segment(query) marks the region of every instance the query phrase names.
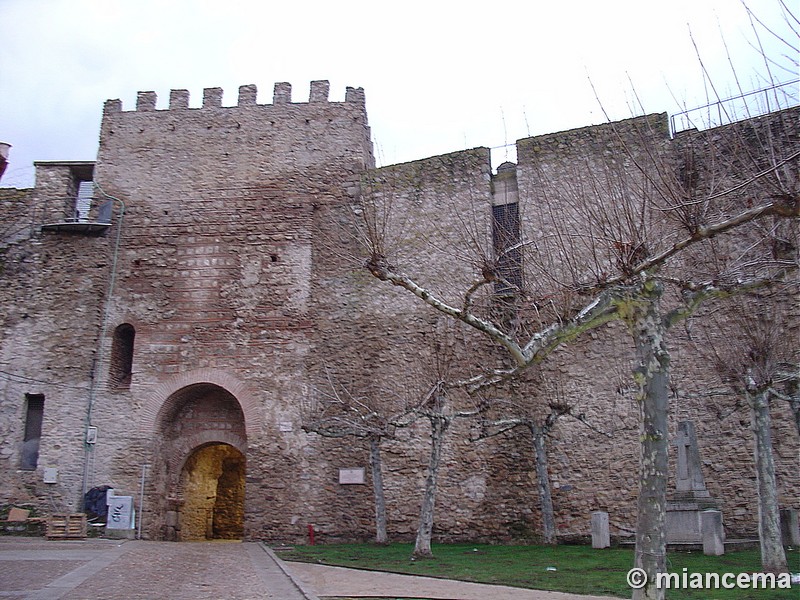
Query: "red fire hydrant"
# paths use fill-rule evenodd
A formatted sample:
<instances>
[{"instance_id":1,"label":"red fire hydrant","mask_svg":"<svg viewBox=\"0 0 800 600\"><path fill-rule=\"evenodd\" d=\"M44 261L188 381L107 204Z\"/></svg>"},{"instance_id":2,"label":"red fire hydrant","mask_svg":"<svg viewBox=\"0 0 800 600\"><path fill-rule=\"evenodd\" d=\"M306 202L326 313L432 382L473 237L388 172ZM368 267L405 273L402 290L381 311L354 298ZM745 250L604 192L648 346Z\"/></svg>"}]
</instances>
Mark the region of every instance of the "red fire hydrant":
<instances>
[{"instance_id":1,"label":"red fire hydrant","mask_svg":"<svg viewBox=\"0 0 800 600\"><path fill-rule=\"evenodd\" d=\"M311 546L315 545L315 535L314 528L313 524L308 524L308 528L309 542Z\"/></svg>"}]
</instances>

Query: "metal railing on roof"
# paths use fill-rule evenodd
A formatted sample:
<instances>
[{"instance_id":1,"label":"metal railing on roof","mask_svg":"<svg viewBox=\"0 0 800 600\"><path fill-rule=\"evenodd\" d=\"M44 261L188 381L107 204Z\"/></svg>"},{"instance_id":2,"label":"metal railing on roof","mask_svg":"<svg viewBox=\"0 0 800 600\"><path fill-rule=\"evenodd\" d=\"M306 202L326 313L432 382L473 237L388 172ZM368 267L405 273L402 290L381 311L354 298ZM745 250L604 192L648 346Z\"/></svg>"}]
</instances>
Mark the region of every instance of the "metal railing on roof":
<instances>
[{"instance_id":1,"label":"metal railing on roof","mask_svg":"<svg viewBox=\"0 0 800 600\"><path fill-rule=\"evenodd\" d=\"M800 78L765 88L724 99L674 114L670 118L670 126L672 135L691 129L703 130L744 120L798 105L800 101Z\"/></svg>"}]
</instances>

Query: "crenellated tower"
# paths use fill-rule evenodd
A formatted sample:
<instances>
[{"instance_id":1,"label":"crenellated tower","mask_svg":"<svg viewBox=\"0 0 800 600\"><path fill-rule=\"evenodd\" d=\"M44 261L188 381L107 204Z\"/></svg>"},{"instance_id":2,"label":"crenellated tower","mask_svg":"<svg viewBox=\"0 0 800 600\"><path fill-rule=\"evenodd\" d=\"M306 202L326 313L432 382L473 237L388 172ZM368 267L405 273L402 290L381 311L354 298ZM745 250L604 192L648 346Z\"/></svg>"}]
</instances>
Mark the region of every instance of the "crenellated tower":
<instances>
[{"instance_id":1,"label":"crenellated tower","mask_svg":"<svg viewBox=\"0 0 800 600\"><path fill-rule=\"evenodd\" d=\"M267 177L296 170L308 173L338 169L357 172L374 165L374 161L363 88L347 88L345 102L330 102L328 81L313 81L308 102L292 103L290 83L275 83L273 104L258 104L256 85L240 86L236 106L222 106L222 88L205 88L201 108L189 108L190 96L187 90L171 90L168 109L158 109L156 92L139 92L135 110L124 111L120 100L109 100L105 103L101 128L96 178L102 185L104 180L135 189L147 189L147 182L140 177L139 171L146 171L151 176L164 172L169 174L170 185L194 188L204 184L250 185Z\"/></svg>"},{"instance_id":2,"label":"crenellated tower","mask_svg":"<svg viewBox=\"0 0 800 600\"><path fill-rule=\"evenodd\" d=\"M300 476L307 470L301 450L308 442L301 428L299 409L308 385L306 358L314 350L321 315L319 298L327 293L317 266L326 249L315 233L326 228L325 219L349 202L363 172L374 165L363 89L348 88L344 102L330 102L328 81L313 81L308 102L292 102L290 83L276 83L272 104L258 104L256 85L241 86L236 106L223 106L221 88L204 89L202 107L192 108L187 90L171 90L168 109L159 109L155 92L139 92L135 110L124 111L119 99L105 102L94 179L102 195L113 197L120 207L118 246L113 265L115 285L106 311L97 397L91 412L92 424L104 432L92 450L93 483L128 478L133 469L118 457L126 453L136 462L151 464L149 536L188 539L207 536L204 522L190 520L218 509L204 504L219 492L204 488L214 477L197 479L196 473L237 472L223 492L234 499L222 513L247 505L247 513L227 514L232 524L222 536L265 535L264 527L286 536L293 530L289 518L318 486ZM131 437L149 440L136 450ZM281 481L282 492L274 492L275 481Z\"/></svg>"}]
</instances>

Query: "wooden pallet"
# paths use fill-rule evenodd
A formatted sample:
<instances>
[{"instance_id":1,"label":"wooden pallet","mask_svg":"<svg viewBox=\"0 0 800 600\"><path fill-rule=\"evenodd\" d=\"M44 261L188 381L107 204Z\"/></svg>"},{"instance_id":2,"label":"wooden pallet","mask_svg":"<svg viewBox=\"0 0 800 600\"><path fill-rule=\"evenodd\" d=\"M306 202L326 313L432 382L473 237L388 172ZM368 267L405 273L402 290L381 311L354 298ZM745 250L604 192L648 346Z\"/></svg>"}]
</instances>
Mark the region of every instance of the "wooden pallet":
<instances>
[{"instance_id":1,"label":"wooden pallet","mask_svg":"<svg viewBox=\"0 0 800 600\"><path fill-rule=\"evenodd\" d=\"M46 537L49 539L81 539L87 537L87 518L85 513L75 513L73 514L61 514L51 515L47 523L47 532Z\"/></svg>"}]
</instances>

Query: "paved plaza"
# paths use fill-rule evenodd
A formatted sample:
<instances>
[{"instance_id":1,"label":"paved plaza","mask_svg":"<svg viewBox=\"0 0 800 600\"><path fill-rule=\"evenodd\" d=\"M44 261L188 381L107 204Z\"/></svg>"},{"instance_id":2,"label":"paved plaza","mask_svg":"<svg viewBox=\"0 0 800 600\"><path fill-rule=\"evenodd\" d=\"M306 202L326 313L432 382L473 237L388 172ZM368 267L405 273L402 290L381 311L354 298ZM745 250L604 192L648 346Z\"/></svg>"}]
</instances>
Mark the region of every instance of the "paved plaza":
<instances>
[{"instance_id":1,"label":"paved plaza","mask_svg":"<svg viewBox=\"0 0 800 600\"><path fill-rule=\"evenodd\" d=\"M90 600L114 597L130 600L156 599L185 600L211 599L218 600L316 600L320 598L362 598L366 597L462 600L595 600L600 597L582 596L375 572L282 561L266 545L255 542L207 542L177 543L130 540L91 539L68 541L47 540L40 538L1 537L0 542L0 598L43 600Z\"/></svg>"}]
</instances>

